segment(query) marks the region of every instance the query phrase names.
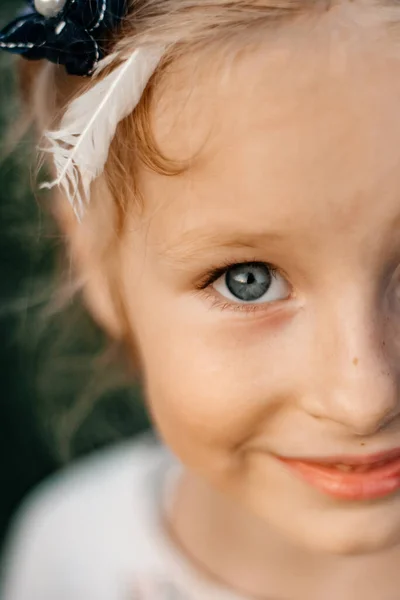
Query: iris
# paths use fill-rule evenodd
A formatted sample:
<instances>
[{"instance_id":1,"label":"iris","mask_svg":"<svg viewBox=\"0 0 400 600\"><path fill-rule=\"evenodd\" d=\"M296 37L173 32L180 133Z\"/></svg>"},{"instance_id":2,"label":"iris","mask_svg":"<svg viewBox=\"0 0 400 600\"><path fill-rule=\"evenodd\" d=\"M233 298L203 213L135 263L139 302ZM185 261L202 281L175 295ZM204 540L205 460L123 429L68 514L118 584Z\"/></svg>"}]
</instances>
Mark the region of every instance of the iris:
<instances>
[{"instance_id":1,"label":"iris","mask_svg":"<svg viewBox=\"0 0 400 600\"><path fill-rule=\"evenodd\" d=\"M260 264L248 264L236 265L230 268L226 273L225 277L227 286L230 292L237 298L243 301L249 302L257 300L263 297L271 285L272 277L270 270L266 265Z\"/></svg>"}]
</instances>

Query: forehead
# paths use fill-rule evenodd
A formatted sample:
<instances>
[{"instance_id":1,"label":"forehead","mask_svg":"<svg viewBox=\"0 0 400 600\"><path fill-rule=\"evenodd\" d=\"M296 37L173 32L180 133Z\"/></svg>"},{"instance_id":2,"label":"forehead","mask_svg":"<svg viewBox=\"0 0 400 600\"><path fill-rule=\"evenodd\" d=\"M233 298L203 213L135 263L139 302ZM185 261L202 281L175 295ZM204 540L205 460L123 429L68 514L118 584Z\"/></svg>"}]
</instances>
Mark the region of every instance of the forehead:
<instances>
[{"instance_id":1,"label":"forehead","mask_svg":"<svg viewBox=\"0 0 400 600\"><path fill-rule=\"evenodd\" d=\"M400 188L400 44L382 23L359 24L343 10L317 20L287 26L260 44L230 58L227 53L211 62L209 57L187 58L167 80L155 103L153 126L158 144L166 155L178 159L194 157L190 168L182 175L169 178L147 172L142 174L141 183L147 208L162 215L163 235L180 235L195 225L228 229L253 229L254 224L267 223L271 228L308 232L311 227L320 231L336 222L340 226L362 214L368 219L376 219L398 209Z\"/></svg>"}]
</instances>

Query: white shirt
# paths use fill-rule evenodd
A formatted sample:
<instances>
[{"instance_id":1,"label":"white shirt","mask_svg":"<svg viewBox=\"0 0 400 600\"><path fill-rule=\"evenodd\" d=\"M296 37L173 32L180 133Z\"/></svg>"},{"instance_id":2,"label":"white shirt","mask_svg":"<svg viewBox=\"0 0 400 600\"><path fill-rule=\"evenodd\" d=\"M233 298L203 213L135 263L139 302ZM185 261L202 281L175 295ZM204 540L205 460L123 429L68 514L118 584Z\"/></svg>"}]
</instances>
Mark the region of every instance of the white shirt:
<instances>
[{"instance_id":1,"label":"white shirt","mask_svg":"<svg viewBox=\"0 0 400 600\"><path fill-rule=\"evenodd\" d=\"M219 586L206 581L182 555L167 535L163 522L163 513L180 467L174 458L149 435L138 441L124 444L110 450L103 451L50 480L29 499L16 524L4 564L2 600L239 600L237 596Z\"/></svg>"}]
</instances>

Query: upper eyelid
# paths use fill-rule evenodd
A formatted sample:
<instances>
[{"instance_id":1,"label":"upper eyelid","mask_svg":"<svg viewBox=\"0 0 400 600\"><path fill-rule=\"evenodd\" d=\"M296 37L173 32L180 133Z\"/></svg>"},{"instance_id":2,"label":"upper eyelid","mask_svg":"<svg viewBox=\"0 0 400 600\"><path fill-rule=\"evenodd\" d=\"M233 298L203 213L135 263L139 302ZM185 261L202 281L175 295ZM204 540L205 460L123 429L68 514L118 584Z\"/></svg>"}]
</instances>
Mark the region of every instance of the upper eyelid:
<instances>
[{"instance_id":1,"label":"upper eyelid","mask_svg":"<svg viewBox=\"0 0 400 600\"><path fill-rule=\"evenodd\" d=\"M210 286L232 267L242 264L248 264L255 261L248 261L244 262L236 261L230 261L225 264L211 268L207 272L197 285L198 289L204 289Z\"/></svg>"},{"instance_id":2,"label":"upper eyelid","mask_svg":"<svg viewBox=\"0 0 400 600\"><path fill-rule=\"evenodd\" d=\"M236 267L242 265L262 265L266 267L270 270L272 275L279 273L286 279L286 276L279 268L272 264L265 261L255 260L247 260L245 261L233 261L210 270L206 276L200 281L198 285L198 289L204 289L211 285L221 277L225 273L231 268Z\"/></svg>"},{"instance_id":3,"label":"upper eyelid","mask_svg":"<svg viewBox=\"0 0 400 600\"><path fill-rule=\"evenodd\" d=\"M204 289L208 287L217 281L232 265L225 267L217 267L208 272L199 283L197 287L200 289Z\"/></svg>"}]
</instances>

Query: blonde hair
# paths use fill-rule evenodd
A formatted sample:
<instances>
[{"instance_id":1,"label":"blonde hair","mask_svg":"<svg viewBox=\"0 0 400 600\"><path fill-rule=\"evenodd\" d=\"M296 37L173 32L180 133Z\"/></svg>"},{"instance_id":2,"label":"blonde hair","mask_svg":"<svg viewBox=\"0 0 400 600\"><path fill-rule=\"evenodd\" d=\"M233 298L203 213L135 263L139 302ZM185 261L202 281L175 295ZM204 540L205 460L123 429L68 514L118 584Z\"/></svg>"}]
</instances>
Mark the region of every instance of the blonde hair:
<instances>
[{"instance_id":1,"label":"blonde hair","mask_svg":"<svg viewBox=\"0 0 400 600\"><path fill-rule=\"evenodd\" d=\"M157 144L152 131L150 114L155 94L167 77L169 70L183 57L192 56L204 52L232 57L235 53L264 38L266 33L276 29L281 25L304 17L317 16L327 12L333 5L346 4L346 0L130 0L130 9L116 38L110 40L110 49L129 53L135 48L148 46L169 48L156 72L148 84L136 109L120 123L111 146L105 170L105 180L120 212L124 214L132 200L140 196L135 177L139 163L161 174L172 176L185 170L185 163L173 160L163 154ZM28 77L33 84L31 94L34 120L40 133L59 120L69 101L92 85L84 80L65 75L64 69L47 63L44 68L37 68L37 77ZM360 0L360 14L368 13L368 8L378 6L382 20L391 25L400 21L400 9L395 0Z\"/></svg>"},{"instance_id":2,"label":"blonde hair","mask_svg":"<svg viewBox=\"0 0 400 600\"><path fill-rule=\"evenodd\" d=\"M168 75L173 66L183 57L204 53L226 57L231 57L248 45L262 40L266 32L276 29L282 25L311 14L317 15L328 10L333 0L131 0L131 8L116 39L110 41L110 47L123 52L129 52L138 47L168 47L169 49L149 83L136 109L120 123L111 146L105 169L104 180L109 191L111 200L117 208L118 223L123 226L125 216L131 205L141 200L136 177L139 165L144 165L148 168L167 176L174 176L186 168L186 162L174 160L164 154L158 146L152 130L151 112L154 99L164 84L168 86ZM22 79L24 83L23 95L30 100L28 104L39 135L60 119L70 100L93 83L81 79L67 76L62 68L51 64L34 64L24 61L21 67L24 72ZM394 9L394 4L380 2L386 8L386 22L399 22L399 8ZM92 197L92 205L105 205L104 201L96 203L96 185Z\"/></svg>"},{"instance_id":3,"label":"blonde hair","mask_svg":"<svg viewBox=\"0 0 400 600\"><path fill-rule=\"evenodd\" d=\"M129 13L116 40L110 41L117 51L130 51L135 48L148 46L165 47L169 49L148 85L135 111L121 122L111 145L105 172L105 180L122 217L125 213L131 201L140 196L135 177L138 165L142 164L159 173L170 176L180 173L185 169L185 164L164 156L157 144L152 131L150 113L155 93L171 67L182 57L205 51L220 51L234 41L239 50L248 39L255 39L257 32L263 37L267 29L310 12L310 7L326 9L330 0L132 0ZM44 68L38 69L32 90L33 118L40 133L59 120L70 100L88 87L86 81L79 78L68 77L61 68L47 63Z\"/></svg>"}]
</instances>

